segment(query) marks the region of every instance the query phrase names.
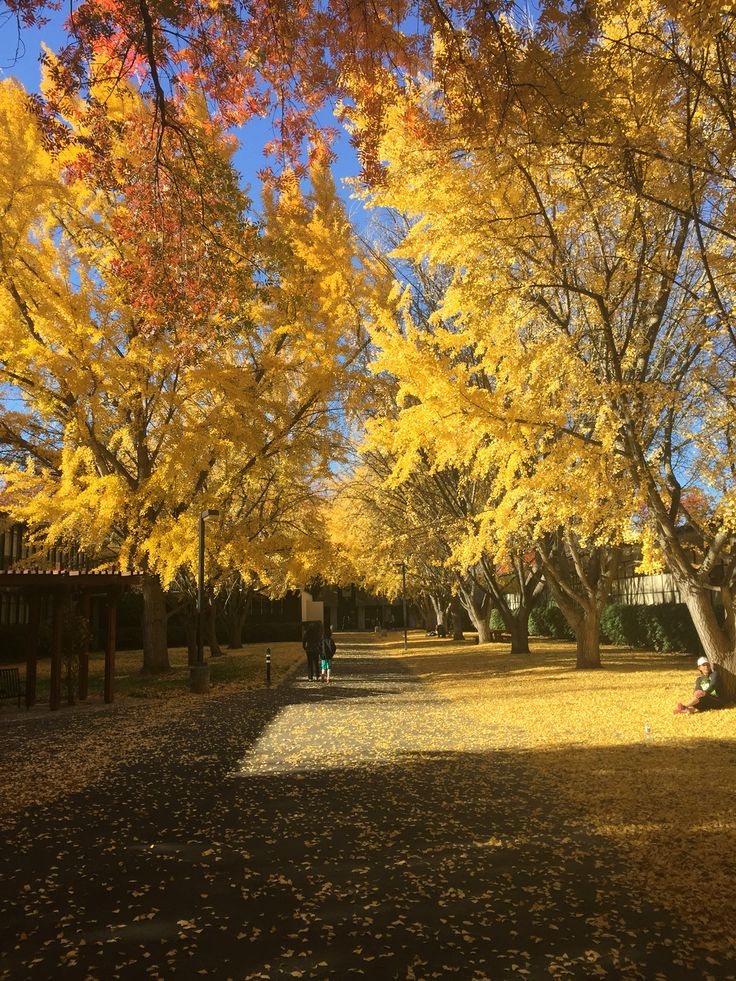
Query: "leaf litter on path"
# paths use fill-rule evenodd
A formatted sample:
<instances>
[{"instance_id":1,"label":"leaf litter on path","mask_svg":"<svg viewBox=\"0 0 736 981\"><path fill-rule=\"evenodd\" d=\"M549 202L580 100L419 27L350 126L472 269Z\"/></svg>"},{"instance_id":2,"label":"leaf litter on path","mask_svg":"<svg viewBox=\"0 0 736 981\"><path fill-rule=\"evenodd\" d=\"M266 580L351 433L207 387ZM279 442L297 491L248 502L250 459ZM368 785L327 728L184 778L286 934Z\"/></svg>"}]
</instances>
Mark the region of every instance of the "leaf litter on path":
<instances>
[{"instance_id":1,"label":"leaf litter on path","mask_svg":"<svg viewBox=\"0 0 736 981\"><path fill-rule=\"evenodd\" d=\"M480 661L464 681L461 663L450 662L450 683L438 676L421 681L387 650L366 645L342 652L339 675L329 690L301 681L264 696L232 693L200 703L162 727L142 725L149 737L142 745L126 744L115 766L74 794L34 807L8 829L4 853L0 916L14 939L3 954L14 975L59 976L100 978L156 976L311 977L500 977L676 976L696 967L691 924L669 916L667 904L615 876L623 865L604 834L591 834L582 805L551 780L532 741L523 712L484 711ZM727 978L732 967L713 951L712 977Z\"/></svg>"}]
</instances>

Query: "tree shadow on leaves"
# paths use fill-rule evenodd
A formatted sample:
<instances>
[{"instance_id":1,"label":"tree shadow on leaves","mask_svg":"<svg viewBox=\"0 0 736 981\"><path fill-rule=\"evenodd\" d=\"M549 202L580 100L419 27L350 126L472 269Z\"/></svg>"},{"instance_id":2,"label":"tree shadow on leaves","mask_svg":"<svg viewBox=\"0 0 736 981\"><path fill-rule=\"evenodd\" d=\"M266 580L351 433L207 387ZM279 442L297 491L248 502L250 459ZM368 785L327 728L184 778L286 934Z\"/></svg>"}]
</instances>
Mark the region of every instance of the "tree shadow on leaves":
<instances>
[{"instance_id":1,"label":"tree shadow on leaves","mask_svg":"<svg viewBox=\"0 0 736 981\"><path fill-rule=\"evenodd\" d=\"M36 841L19 848L25 829L6 839L2 918L12 937L28 931L28 914L34 913L28 940L5 947L7 967L19 977L35 957L35 976L51 978L63 963L65 976L139 976L143 965L174 973L234 976L385 977L596 977L680 977L704 967L712 978L732 977L736 965L724 953L699 947L692 920L679 919L670 900L686 869L673 867L671 794L691 793L694 806L676 834L699 841L713 811L683 768L683 758L713 755L709 745L553 749L523 754L506 751L413 751L390 759L330 765L315 753L312 767L250 775L243 781L222 778L239 740L226 734L236 719L226 711L200 735L199 758L186 759L187 735L181 733L181 758L164 766L160 756L120 775L116 785L79 794L64 808L42 809L26 817ZM627 834L623 851L610 838L592 833L590 817L567 791L542 774L562 773L571 765L570 778L591 781L611 824ZM733 824L708 829L708 846L724 858L718 882L733 882ZM672 879L647 880L654 850L664 855ZM701 863L697 905L712 909ZM631 793L639 797L638 825L630 827ZM733 754L736 742L728 741L721 751ZM642 777L632 783L632 767Z\"/></svg>"}]
</instances>

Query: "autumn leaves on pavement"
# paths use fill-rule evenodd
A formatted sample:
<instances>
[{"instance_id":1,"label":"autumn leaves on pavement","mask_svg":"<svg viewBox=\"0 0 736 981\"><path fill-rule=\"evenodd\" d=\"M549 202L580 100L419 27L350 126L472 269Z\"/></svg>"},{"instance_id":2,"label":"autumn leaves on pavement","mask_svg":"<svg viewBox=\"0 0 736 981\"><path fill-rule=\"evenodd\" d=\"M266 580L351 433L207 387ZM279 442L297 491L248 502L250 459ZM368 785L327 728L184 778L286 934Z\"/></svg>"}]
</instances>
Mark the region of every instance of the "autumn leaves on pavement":
<instances>
[{"instance_id":1,"label":"autumn leaves on pavement","mask_svg":"<svg viewBox=\"0 0 736 981\"><path fill-rule=\"evenodd\" d=\"M406 659L378 643L340 648L335 682L329 688L300 678L271 692L229 692L208 698L187 714L165 715L129 746L114 725L109 734L123 746L97 782L48 803L5 812L0 920L3 932L3 977L155 978L206 976L222 978L320 977L417 978L591 977L674 978L697 969L700 977L727 978L736 970L717 949L702 949L693 939L696 924L673 914L669 896L641 887L630 858L596 827L583 796L567 795L557 780L565 756L592 772L615 767L627 756L642 766L623 719L618 746L539 746L533 704L546 678L565 675L564 659L550 650L525 668L520 659L434 642ZM77 731L82 750L90 728L106 726L104 716L66 716L56 724ZM6 725L7 742L54 740L54 730ZM663 740L650 750L660 761L679 749ZM519 700L502 701L511 678ZM572 713L567 723L572 731L584 716ZM683 728L682 740L697 738Z\"/></svg>"}]
</instances>

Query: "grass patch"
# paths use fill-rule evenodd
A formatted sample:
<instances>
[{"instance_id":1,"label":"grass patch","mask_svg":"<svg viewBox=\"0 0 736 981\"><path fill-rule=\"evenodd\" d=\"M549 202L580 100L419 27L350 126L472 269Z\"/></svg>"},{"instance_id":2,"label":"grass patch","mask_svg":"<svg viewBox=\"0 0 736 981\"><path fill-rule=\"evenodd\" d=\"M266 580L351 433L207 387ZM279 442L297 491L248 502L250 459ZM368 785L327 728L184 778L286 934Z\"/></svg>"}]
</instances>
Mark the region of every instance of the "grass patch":
<instances>
[{"instance_id":1,"label":"grass patch","mask_svg":"<svg viewBox=\"0 0 736 981\"><path fill-rule=\"evenodd\" d=\"M271 647L271 678L273 685L282 681L295 665L302 662L306 663L305 654L300 642L291 641L260 645L256 648L250 648L246 651L230 651L221 658L210 661L211 682L214 686L227 685L235 685L249 689L261 687L265 684L265 664L266 648Z\"/></svg>"},{"instance_id":2,"label":"grass patch","mask_svg":"<svg viewBox=\"0 0 736 981\"><path fill-rule=\"evenodd\" d=\"M272 684L278 684L304 655L301 644L295 641L260 645L237 651L228 651L220 658L209 660L211 685L214 693L226 686L250 689L265 686L265 654L267 645L272 650L271 673ZM115 697L152 698L175 698L189 689L189 672L186 648L169 648L170 671L154 675L141 673L143 654L141 650L117 652L115 660L115 676L114 689ZM102 699L104 691L104 653L90 653L89 668L89 696L91 700ZM37 702L48 702L50 687L50 659L46 658L38 661L37 676ZM21 676L25 676L25 662L16 662L14 666L19 668ZM66 703L66 685L62 676L62 704Z\"/></svg>"},{"instance_id":3,"label":"grass patch","mask_svg":"<svg viewBox=\"0 0 736 981\"><path fill-rule=\"evenodd\" d=\"M574 644L545 640L532 641L532 655L510 655L505 644L475 647L439 640L424 640L411 644L406 663L453 702L453 709L478 728L487 727L492 746L523 754L524 761L539 769L578 816L579 828L605 835L623 851L625 875L653 901L669 907L717 950L733 945L736 914L732 888L736 871L736 707L692 716L673 716L674 705L692 691L697 670L694 657L633 652L619 648L603 648L603 669L576 671ZM695 898L689 882L697 882Z\"/></svg>"}]
</instances>

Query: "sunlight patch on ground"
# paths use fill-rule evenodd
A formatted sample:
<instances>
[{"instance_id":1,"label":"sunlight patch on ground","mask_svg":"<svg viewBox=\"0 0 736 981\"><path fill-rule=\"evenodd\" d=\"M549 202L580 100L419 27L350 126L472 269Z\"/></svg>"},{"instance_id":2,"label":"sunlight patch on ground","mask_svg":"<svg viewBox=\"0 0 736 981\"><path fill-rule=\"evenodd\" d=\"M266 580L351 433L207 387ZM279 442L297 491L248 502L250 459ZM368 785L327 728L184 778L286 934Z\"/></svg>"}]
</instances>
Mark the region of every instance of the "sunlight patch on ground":
<instances>
[{"instance_id":1,"label":"sunlight patch on ground","mask_svg":"<svg viewBox=\"0 0 736 981\"><path fill-rule=\"evenodd\" d=\"M497 726L497 747L522 754L524 761L537 768L579 815L580 828L611 838L628 857L627 877L653 899L666 905L715 949L736 944L736 906L732 884L736 879L736 829L733 818L736 801L736 707L692 716L673 715L673 707L691 692L697 672L696 658L603 648L601 670L576 671L574 645L533 638L531 655L511 655L503 644L476 648L441 641L411 649L405 663L454 706L459 730ZM698 900L694 904L689 881L696 882Z\"/></svg>"},{"instance_id":2,"label":"sunlight patch on ground","mask_svg":"<svg viewBox=\"0 0 736 981\"><path fill-rule=\"evenodd\" d=\"M451 704L427 686L419 685L411 678L405 680L380 676L368 680L342 679L329 687L304 682L302 686L310 700L288 706L273 720L250 752L243 758L233 776L306 772L322 769L384 765L419 753L446 752L486 752L494 745L498 735L497 726L486 724L471 731L460 731L453 721L454 711ZM377 694L390 696L379 700Z\"/></svg>"}]
</instances>

